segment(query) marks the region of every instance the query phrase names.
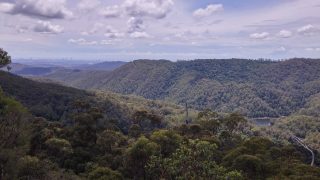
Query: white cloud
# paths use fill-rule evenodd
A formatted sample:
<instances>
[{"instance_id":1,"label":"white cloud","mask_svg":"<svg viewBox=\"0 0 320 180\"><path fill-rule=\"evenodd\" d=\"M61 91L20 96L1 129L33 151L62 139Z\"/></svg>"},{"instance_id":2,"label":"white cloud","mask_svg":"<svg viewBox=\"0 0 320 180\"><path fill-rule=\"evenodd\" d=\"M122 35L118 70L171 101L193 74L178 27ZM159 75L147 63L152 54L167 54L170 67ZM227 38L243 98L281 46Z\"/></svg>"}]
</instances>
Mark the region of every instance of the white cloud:
<instances>
[{"instance_id":1,"label":"white cloud","mask_svg":"<svg viewBox=\"0 0 320 180\"><path fill-rule=\"evenodd\" d=\"M133 17L132 17L128 20L127 25L128 23L128 32L130 37L136 39L148 38L151 37L149 34L144 31L145 29L145 27L143 23L143 20L139 18Z\"/></svg>"},{"instance_id":2,"label":"white cloud","mask_svg":"<svg viewBox=\"0 0 320 180\"><path fill-rule=\"evenodd\" d=\"M212 4L208 5L206 8L202 9L204 8L196 9L198 10L194 11L193 16L196 17L200 18L205 17L211 16L212 15L217 12L223 11L223 9L224 9L222 4Z\"/></svg>"},{"instance_id":3,"label":"white cloud","mask_svg":"<svg viewBox=\"0 0 320 180\"><path fill-rule=\"evenodd\" d=\"M78 39L69 39L68 42L71 43L81 45L96 45L99 43L96 41L87 41L86 39L80 38Z\"/></svg>"},{"instance_id":4,"label":"white cloud","mask_svg":"<svg viewBox=\"0 0 320 180\"><path fill-rule=\"evenodd\" d=\"M288 38L292 36L293 35L291 31L285 30L281 30L278 34L279 37L284 38Z\"/></svg>"},{"instance_id":5,"label":"white cloud","mask_svg":"<svg viewBox=\"0 0 320 180\"><path fill-rule=\"evenodd\" d=\"M89 34L95 34L104 27L104 24L100 23L95 23L93 27L92 27L88 33Z\"/></svg>"},{"instance_id":6,"label":"white cloud","mask_svg":"<svg viewBox=\"0 0 320 180\"><path fill-rule=\"evenodd\" d=\"M161 19L167 16L167 15L171 10L172 6L174 5L173 0L126 0L123 5L128 15L134 17L145 17L143 16L152 17L157 19Z\"/></svg>"},{"instance_id":7,"label":"white cloud","mask_svg":"<svg viewBox=\"0 0 320 180\"><path fill-rule=\"evenodd\" d=\"M286 52L288 50L283 46L279 48L276 50L279 52Z\"/></svg>"},{"instance_id":8,"label":"white cloud","mask_svg":"<svg viewBox=\"0 0 320 180\"><path fill-rule=\"evenodd\" d=\"M91 35L86 31L84 31L80 33L81 35L86 36Z\"/></svg>"},{"instance_id":9,"label":"white cloud","mask_svg":"<svg viewBox=\"0 0 320 180\"><path fill-rule=\"evenodd\" d=\"M124 33L122 33L117 30L111 26L107 26L101 23L95 23L92 28L88 31L85 31L81 32L81 35L85 36L92 35L97 35L104 34L104 36L108 38L113 39L124 37Z\"/></svg>"},{"instance_id":10,"label":"white cloud","mask_svg":"<svg viewBox=\"0 0 320 180\"><path fill-rule=\"evenodd\" d=\"M0 3L0 12L8 13L12 11L14 7L14 4L8 3Z\"/></svg>"},{"instance_id":11,"label":"white cloud","mask_svg":"<svg viewBox=\"0 0 320 180\"><path fill-rule=\"evenodd\" d=\"M318 48L307 48L304 50L309 51L318 51L316 52L320 51L320 50L319 46Z\"/></svg>"},{"instance_id":12,"label":"white cloud","mask_svg":"<svg viewBox=\"0 0 320 180\"><path fill-rule=\"evenodd\" d=\"M133 38L137 39L150 38L151 36L145 32L134 32L130 34L130 37Z\"/></svg>"},{"instance_id":13,"label":"white cloud","mask_svg":"<svg viewBox=\"0 0 320 180\"><path fill-rule=\"evenodd\" d=\"M28 26L23 25L21 26L16 26L16 31L19 33L27 33L25 32L29 31L30 27Z\"/></svg>"},{"instance_id":14,"label":"white cloud","mask_svg":"<svg viewBox=\"0 0 320 180\"><path fill-rule=\"evenodd\" d=\"M122 9L117 5L113 5L115 6L108 6L102 9L100 12L101 15L107 18L115 18L120 16L122 11Z\"/></svg>"},{"instance_id":15,"label":"white cloud","mask_svg":"<svg viewBox=\"0 0 320 180\"><path fill-rule=\"evenodd\" d=\"M128 31L129 33L142 31L146 28L145 27L143 23L143 20L139 18L133 17L132 17L128 20L127 25L128 23Z\"/></svg>"},{"instance_id":16,"label":"white cloud","mask_svg":"<svg viewBox=\"0 0 320 180\"><path fill-rule=\"evenodd\" d=\"M109 26L106 28L106 31L104 35L105 36L108 38L112 39L124 37L124 33L121 33L114 29L113 27Z\"/></svg>"},{"instance_id":17,"label":"white cloud","mask_svg":"<svg viewBox=\"0 0 320 180\"><path fill-rule=\"evenodd\" d=\"M301 26L298 30L297 29L298 33L305 35L312 35L316 34L320 32L320 29L310 24L302 27Z\"/></svg>"},{"instance_id":18,"label":"white cloud","mask_svg":"<svg viewBox=\"0 0 320 180\"><path fill-rule=\"evenodd\" d=\"M113 44L112 41L108 40L101 40L100 43L102 45L112 45Z\"/></svg>"},{"instance_id":19,"label":"white cloud","mask_svg":"<svg viewBox=\"0 0 320 180\"><path fill-rule=\"evenodd\" d=\"M254 33L250 35L250 38L257 39L266 39L271 35L267 32L264 32L260 33Z\"/></svg>"},{"instance_id":20,"label":"white cloud","mask_svg":"<svg viewBox=\"0 0 320 180\"><path fill-rule=\"evenodd\" d=\"M84 11L89 11L93 10L98 7L101 3L99 0L81 0L77 6L79 10Z\"/></svg>"},{"instance_id":21,"label":"white cloud","mask_svg":"<svg viewBox=\"0 0 320 180\"><path fill-rule=\"evenodd\" d=\"M42 18L46 18L50 19L51 18L56 19L60 19L69 18L73 17L73 13L69 10L66 7L66 1L64 0L17 0L14 4L10 4L14 7L11 8L7 8L10 10L6 12L12 14L20 14L33 17Z\"/></svg>"},{"instance_id":22,"label":"white cloud","mask_svg":"<svg viewBox=\"0 0 320 180\"><path fill-rule=\"evenodd\" d=\"M105 27L106 26L102 23L98 22L97 24L96 22L90 30L81 32L81 35L87 36L90 35L96 35L96 34L104 31Z\"/></svg>"},{"instance_id":23,"label":"white cloud","mask_svg":"<svg viewBox=\"0 0 320 180\"><path fill-rule=\"evenodd\" d=\"M38 21L36 27L35 25L33 29L36 33L37 32L48 34L55 34L62 33L64 29L64 28L58 25L53 25L51 22L47 21Z\"/></svg>"},{"instance_id":24,"label":"white cloud","mask_svg":"<svg viewBox=\"0 0 320 180\"><path fill-rule=\"evenodd\" d=\"M34 40L31 38L25 38L27 39L22 39L22 42L30 42Z\"/></svg>"}]
</instances>

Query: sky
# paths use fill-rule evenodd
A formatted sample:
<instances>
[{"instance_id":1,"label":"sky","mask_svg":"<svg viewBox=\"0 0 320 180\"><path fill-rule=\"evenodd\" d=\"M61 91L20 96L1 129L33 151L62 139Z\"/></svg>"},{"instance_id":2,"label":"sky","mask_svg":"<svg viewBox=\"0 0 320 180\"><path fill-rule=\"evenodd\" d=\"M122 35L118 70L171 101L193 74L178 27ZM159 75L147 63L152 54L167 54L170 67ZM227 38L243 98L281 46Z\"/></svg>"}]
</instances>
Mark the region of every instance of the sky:
<instances>
[{"instance_id":1,"label":"sky","mask_svg":"<svg viewBox=\"0 0 320 180\"><path fill-rule=\"evenodd\" d=\"M275 59L286 59L296 57L320 58L320 0L184 0L0 0L0 47L9 52L14 59L52 59L106 61L113 61L117 60L128 61L136 59L159 59L178 60L228 58L245 58L256 59L260 58Z\"/></svg>"}]
</instances>

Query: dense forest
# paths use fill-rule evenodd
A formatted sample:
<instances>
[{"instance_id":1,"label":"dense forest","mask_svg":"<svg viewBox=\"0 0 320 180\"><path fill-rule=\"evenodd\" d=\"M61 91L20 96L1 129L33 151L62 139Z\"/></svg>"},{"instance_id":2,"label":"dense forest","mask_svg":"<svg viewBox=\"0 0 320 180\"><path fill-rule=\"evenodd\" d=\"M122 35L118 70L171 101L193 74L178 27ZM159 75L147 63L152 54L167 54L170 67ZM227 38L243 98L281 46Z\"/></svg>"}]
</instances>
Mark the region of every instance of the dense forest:
<instances>
[{"instance_id":1,"label":"dense forest","mask_svg":"<svg viewBox=\"0 0 320 180\"><path fill-rule=\"evenodd\" d=\"M183 107L166 102L149 100L134 96L126 96L108 92L91 92L49 83L35 81L5 72L0 72L0 179L71 179L113 180L120 179L210 179L218 180L265 179L299 179L312 180L320 179L319 140L319 111L320 103L318 94L309 98L301 109L270 127L257 127L249 122L245 117L237 113L219 113L209 109L204 109L200 111L189 109L193 120L185 122L183 118L184 111ZM310 167L310 154L303 147L291 140L290 133L306 139L316 154L315 165ZM258 62L264 64L275 64L270 62ZM10 62L1 60L2 65Z\"/></svg>"},{"instance_id":2,"label":"dense forest","mask_svg":"<svg viewBox=\"0 0 320 180\"><path fill-rule=\"evenodd\" d=\"M292 59L284 61L231 59L216 60L205 60L183 61L174 62L163 60L156 61L146 60L139 60L128 63L110 72L104 72L67 71L54 73L44 77L63 82L70 86L85 89L90 89L109 90L117 93L126 94L134 94L150 99L155 99L166 100L174 103L183 104L188 103L195 109L203 109L208 108L213 109L218 112L223 112L227 113L238 112L248 117L276 117L287 116L303 107L307 102L310 97L320 92L320 61L316 59Z\"/></svg>"}]
</instances>

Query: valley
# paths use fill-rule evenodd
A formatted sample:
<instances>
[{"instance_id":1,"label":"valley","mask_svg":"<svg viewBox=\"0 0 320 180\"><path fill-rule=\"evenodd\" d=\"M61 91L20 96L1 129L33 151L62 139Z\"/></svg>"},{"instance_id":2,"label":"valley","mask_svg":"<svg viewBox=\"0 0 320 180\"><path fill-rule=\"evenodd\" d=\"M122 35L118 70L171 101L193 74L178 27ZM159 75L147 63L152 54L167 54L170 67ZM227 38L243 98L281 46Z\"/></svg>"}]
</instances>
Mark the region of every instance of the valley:
<instances>
[{"instance_id":1,"label":"valley","mask_svg":"<svg viewBox=\"0 0 320 180\"><path fill-rule=\"evenodd\" d=\"M38 67L30 68L24 65L14 65L11 73L0 70L0 140L1 144L0 157L7 159L2 164L3 177L31 177L37 179L55 179L59 177L63 179L96 179L103 176L113 179L126 179L159 176L166 178L171 176L184 178L191 177L208 177L215 176L219 179L230 179L304 178L306 172L311 179L319 178L320 149L318 140L320 127L319 114L319 61L314 59L293 59L281 62L231 59L229 60L202 60L173 62L162 60L157 61L139 60L127 63L112 70L89 70L60 67L49 73L41 74ZM180 168L160 173L168 167L174 168L178 162ZM29 75L19 76L21 70L31 70ZM187 169L196 165L198 169L188 169L194 174L182 173ZM19 168L13 169L10 163L17 163ZM11 155L7 156L9 150Z\"/></svg>"},{"instance_id":2,"label":"valley","mask_svg":"<svg viewBox=\"0 0 320 180\"><path fill-rule=\"evenodd\" d=\"M260 61L233 59L225 60L203 60L172 62L168 61L156 61L140 60L129 63L118 68L110 72L89 72L81 71L77 72L67 71L50 74L42 77L78 88L85 89L111 91L123 94L133 94L149 99L155 99L168 101L182 105L187 102L193 109L202 109L209 108L219 112L238 112L248 117L253 118L266 117L275 118L289 115L303 107L312 96L320 92L319 85L320 72L318 70L320 67L319 61L315 59L293 59L279 62L269 61Z\"/></svg>"},{"instance_id":3,"label":"valley","mask_svg":"<svg viewBox=\"0 0 320 180\"><path fill-rule=\"evenodd\" d=\"M0 180L320 180L320 0L237 0L86 0L0 0Z\"/></svg>"}]
</instances>

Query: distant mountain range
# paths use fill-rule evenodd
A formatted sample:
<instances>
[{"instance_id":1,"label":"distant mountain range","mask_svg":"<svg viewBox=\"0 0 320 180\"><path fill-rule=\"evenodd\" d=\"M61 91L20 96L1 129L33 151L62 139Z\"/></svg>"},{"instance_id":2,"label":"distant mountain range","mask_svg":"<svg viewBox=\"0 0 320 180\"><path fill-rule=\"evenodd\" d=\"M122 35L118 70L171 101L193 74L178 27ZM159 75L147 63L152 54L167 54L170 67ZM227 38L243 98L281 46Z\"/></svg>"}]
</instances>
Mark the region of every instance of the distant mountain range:
<instances>
[{"instance_id":1,"label":"distant mountain range","mask_svg":"<svg viewBox=\"0 0 320 180\"><path fill-rule=\"evenodd\" d=\"M237 111L249 117L273 117L286 116L302 108L313 95L320 92L320 60L316 59L294 59L283 61L267 61L236 59L223 59L219 60L205 60L183 61L174 62L163 60L156 61L150 60L139 60L128 63L110 72L102 71L60 71L44 76L52 80L62 82L67 85L80 88L87 89L109 90L117 93L138 95L147 98L165 100L176 103L181 104L187 103L194 108L199 109L209 108L219 112L230 112Z\"/></svg>"},{"instance_id":2,"label":"distant mountain range","mask_svg":"<svg viewBox=\"0 0 320 180\"><path fill-rule=\"evenodd\" d=\"M111 71L125 64L126 64L126 62L116 61L105 62L93 64L83 64L79 63L69 64L64 64L61 62L52 63L52 64L45 62L38 61L40 62L35 62L31 61L33 62L17 63L13 63L9 65L12 67L11 72L18 75L27 76L43 76L48 75L53 73L57 73L67 71L77 72L82 71ZM7 71L6 67L5 67L1 70Z\"/></svg>"},{"instance_id":3,"label":"distant mountain range","mask_svg":"<svg viewBox=\"0 0 320 180\"><path fill-rule=\"evenodd\" d=\"M74 69L89 70L106 71L110 71L115 69L127 63L128 62L118 61L111 61L109 62L104 62L93 64L85 64L73 67Z\"/></svg>"}]
</instances>

